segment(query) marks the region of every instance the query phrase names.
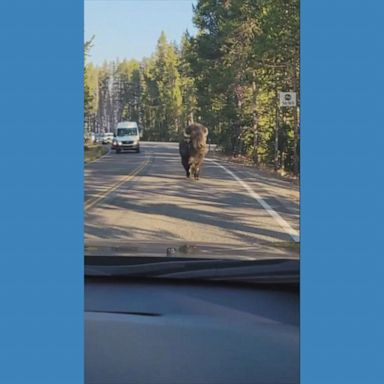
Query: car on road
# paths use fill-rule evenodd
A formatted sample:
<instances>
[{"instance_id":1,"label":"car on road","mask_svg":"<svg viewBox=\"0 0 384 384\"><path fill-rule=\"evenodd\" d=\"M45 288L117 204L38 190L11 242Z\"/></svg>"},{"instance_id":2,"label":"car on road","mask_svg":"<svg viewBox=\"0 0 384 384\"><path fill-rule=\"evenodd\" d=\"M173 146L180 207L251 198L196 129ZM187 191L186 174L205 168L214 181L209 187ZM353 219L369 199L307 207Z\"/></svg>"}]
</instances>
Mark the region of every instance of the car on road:
<instances>
[{"instance_id":1,"label":"car on road","mask_svg":"<svg viewBox=\"0 0 384 384\"><path fill-rule=\"evenodd\" d=\"M111 144L113 140L114 134L113 136L113 132L107 132L103 134L102 143L105 144Z\"/></svg>"},{"instance_id":2,"label":"car on road","mask_svg":"<svg viewBox=\"0 0 384 384\"><path fill-rule=\"evenodd\" d=\"M95 142L99 144L102 143L103 137L103 133L97 133L95 136Z\"/></svg>"},{"instance_id":3,"label":"car on road","mask_svg":"<svg viewBox=\"0 0 384 384\"><path fill-rule=\"evenodd\" d=\"M140 153L140 135L138 126L136 122L121 122L117 124L115 131L114 138L112 142L112 149L119 153L125 150L133 150Z\"/></svg>"}]
</instances>

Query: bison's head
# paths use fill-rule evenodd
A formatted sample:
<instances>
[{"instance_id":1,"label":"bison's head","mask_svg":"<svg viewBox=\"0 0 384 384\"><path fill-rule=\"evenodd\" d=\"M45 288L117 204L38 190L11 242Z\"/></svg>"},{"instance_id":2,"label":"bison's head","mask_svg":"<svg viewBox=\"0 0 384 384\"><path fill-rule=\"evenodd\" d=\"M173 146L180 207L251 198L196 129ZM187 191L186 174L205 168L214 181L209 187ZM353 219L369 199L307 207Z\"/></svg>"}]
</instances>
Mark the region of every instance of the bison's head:
<instances>
[{"instance_id":1,"label":"bison's head","mask_svg":"<svg viewBox=\"0 0 384 384\"><path fill-rule=\"evenodd\" d=\"M200 124L190 124L184 131L184 140L192 143L192 146L194 150L200 151L204 149L206 145L208 133L208 129L202 125Z\"/></svg>"}]
</instances>

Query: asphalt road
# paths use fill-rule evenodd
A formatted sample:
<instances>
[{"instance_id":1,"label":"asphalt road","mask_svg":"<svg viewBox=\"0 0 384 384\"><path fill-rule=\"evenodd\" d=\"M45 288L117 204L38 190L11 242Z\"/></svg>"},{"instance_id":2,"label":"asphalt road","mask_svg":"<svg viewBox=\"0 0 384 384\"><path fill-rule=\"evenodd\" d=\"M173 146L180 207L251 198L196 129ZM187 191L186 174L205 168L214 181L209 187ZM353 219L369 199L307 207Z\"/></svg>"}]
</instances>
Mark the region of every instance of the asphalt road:
<instances>
[{"instance_id":1,"label":"asphalt road","mask_svg":"<svg viewBox=\"0 0 384 384\"><path fill-rule=\"evenodd\" d=\"M141 153L128 152L120 154L112 152L98 160L85 166L85 241L104 240L116 240L142 243L149 242L154 243L158 241L202 243L237 246L249 246L259 242L299 242L299 187L292 183L272 177L267 177L248 167L215 160L208 155L203 167L199 182L186 178L180 160L176 143L143 143Z\"/></svg>"}]
</instances>

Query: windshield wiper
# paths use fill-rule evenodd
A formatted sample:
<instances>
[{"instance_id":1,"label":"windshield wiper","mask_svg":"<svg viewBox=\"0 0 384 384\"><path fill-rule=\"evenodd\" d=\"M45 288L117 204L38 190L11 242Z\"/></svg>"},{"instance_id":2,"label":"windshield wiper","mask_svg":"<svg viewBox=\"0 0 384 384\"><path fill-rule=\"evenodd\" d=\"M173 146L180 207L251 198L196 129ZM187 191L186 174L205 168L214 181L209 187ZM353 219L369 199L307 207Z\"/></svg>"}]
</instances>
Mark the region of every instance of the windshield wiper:
<instances>
[{"instance_id":1,"label":"windshield wiper","mask_svg":"<svg viewBox=\"0 0 384 384\"><path fill-rule=\"evenodd\" d=\"M86 260L85 271L86 276L125 277L156 278L183 279L199 279L219 281L246 282L275 284L290 283L297 284L299 280L299 261L295 259L265 259L248 261L240 260L216 259L195 259L176 258L168 259L151 258L147 260L132 258L117 258L117 260L113 257L104 258L100 257L90 257Z\"/></svg>"}]
</instances>

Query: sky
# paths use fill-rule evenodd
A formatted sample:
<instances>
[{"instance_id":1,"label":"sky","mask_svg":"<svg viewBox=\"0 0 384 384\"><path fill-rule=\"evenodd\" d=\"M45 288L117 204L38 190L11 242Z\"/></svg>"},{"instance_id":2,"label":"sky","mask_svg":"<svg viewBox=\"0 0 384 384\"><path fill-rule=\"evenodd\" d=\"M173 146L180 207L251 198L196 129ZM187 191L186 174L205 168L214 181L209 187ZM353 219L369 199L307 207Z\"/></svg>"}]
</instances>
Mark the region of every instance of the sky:
<instances>
[{"instance_id":1,"label":"sky","mask_svg":"<svg viewBox=\"0 0 384 384\"><path fill-rule=\"evenodd\" d=\"M166 34L168 41L175 41L179 43L182 35L187 29L193 35L195 31L192 21L193 13L191 4L196 4L196 0L84 0L84 37L86 41L95 34L94 43L87 61L99 65L106 61L127 59L135 58L139 60L145 57L149 57L154 50L162 29Z\"/></svg>"}]
</instances>

